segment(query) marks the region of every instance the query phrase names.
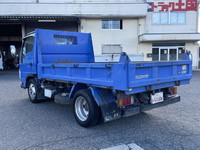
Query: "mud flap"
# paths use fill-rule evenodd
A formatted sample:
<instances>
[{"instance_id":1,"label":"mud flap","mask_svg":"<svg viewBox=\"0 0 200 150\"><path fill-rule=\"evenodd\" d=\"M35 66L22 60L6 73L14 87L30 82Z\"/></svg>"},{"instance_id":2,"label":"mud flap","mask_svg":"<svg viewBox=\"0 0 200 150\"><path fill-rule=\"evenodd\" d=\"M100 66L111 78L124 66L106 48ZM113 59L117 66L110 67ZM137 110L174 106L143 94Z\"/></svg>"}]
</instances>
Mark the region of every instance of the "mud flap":
<instances>
[{"instance_id":1,"label":"mud flap","mask_svg":"<svg viewBox=\"0 0 200 150\"><path fill-rule=\"evenodd\" d=\"M112 102L112 103L105 104L100 106L102 113L102 115L105 123L106 122L113 120L118 119L122 117L122 110L118 107L117 106L116 102Z\"/></svg>"},{"instance_id":2,"label":"mud flap","mask_svg":"<svg viewBox=\"0 0 200 150\"><path fill-rule=\"evenodd\" d=\"M96 102L101 109L102 113L102 118L103 116L104 122L105 122L117 119L122 117L122 111L117 105L116 101L117 101L115 97L112 92L113 91L108 89L98 88L90 87L92 94Z\"/></svg>"}]
</instances>

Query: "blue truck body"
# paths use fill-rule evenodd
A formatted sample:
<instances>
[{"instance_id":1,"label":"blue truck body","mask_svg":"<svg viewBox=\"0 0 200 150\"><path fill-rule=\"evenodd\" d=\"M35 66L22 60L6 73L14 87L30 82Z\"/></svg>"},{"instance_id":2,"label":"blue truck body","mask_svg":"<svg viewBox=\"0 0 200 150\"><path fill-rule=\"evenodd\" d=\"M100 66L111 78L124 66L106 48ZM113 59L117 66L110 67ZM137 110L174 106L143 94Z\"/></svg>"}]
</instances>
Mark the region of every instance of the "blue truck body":
<instances>
[{"instance_id":1,"label":"blue truck body","mask_svg":"<svg viewBox=\"0 0 200 150\"><path fill-rule=\"evenodd\" d=\"M96 63L94 60L94 55L91 34L71 32L36 29L35 32L27 37L32 37L33 43L25 42L26 48L22 48L20 69L21 77L21 88L28 88L29 80L34 78L41 87L45 90L45 83L51 85L51 90L53 84L58 83L69 84L71 88L69 89L67 98L72 101L76 92L85 88L90 89L92 95L95 101L100 108L105 122L116 118L120 118L124 113L120 113L114 117L114 115L106 115L111 103L117 103L118 99L116 93L121 93L124 95L132 95L140 93L153 92L172 87L184 84L188 84L192 76L192 62L189 58L189 54L187 52L182 60L178 61L154 62L148 62L144 61L140 62L131 62L127 54L122 52L119 62L115 63L111 62L103 63ZM29 46L33 46L31 52L26 50ZM162 102L151 106L153 107L161 105ZM52 94L56 91L53 87ZM123 106L121 110L126 108ZM141 105L139 109L141 113ZM149 106L154 104L148 104ZM134 114L135 111L131 113Z\"/></svg>"}]
</instances>

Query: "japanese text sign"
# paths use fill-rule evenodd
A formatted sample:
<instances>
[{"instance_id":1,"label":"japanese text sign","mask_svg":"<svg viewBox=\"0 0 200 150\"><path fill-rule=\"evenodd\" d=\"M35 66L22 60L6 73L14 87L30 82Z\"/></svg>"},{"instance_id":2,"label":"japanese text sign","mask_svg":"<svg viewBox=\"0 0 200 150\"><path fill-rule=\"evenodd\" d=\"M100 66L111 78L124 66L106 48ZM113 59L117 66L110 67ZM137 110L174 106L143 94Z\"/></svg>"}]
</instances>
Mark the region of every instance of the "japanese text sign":
<instances>
[{"instance_id":1,"label":"japanese text sign","mask_svg":"<svg viewBox=\"0 0 200 150\"><path fill-rule=\"evenodd\" d=\"M148 6L149 4L148 8L148 12L157 12L174 11L197 11L198 7L198 3L197 0L147 0Z\"/></svg>"}]
</instances>

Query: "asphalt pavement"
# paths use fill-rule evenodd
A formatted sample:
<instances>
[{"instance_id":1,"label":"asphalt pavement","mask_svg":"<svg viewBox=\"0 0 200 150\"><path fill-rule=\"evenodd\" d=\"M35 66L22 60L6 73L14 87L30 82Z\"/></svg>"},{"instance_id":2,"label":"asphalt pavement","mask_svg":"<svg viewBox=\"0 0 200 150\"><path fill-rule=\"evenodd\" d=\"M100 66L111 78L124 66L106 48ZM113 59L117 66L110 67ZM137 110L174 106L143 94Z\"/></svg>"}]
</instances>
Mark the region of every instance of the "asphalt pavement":
<instances>
[{"instance_id":1,"label":"asphalt pavement","mask_svg":"<svg viewBox=\"0 0 200 150\"><path fill-rule=\"evenodd\" d=\"M27 91L19 87L18 71L0 71L0 150L63 150L95 150L123 144L135 143L145 150L200 150L200 71L193 71L193 78L190 84L181 86L178 88L178 92L181 97L181 102L164 107L155 109L132 117L125 118L110 122L101 124L91 128L84 128L79 126L74 119L72 112L71 105L61 105L57 104L52 101L49 101L38 104L32 104L28 98Z\"/></svg>"}]
</instances>

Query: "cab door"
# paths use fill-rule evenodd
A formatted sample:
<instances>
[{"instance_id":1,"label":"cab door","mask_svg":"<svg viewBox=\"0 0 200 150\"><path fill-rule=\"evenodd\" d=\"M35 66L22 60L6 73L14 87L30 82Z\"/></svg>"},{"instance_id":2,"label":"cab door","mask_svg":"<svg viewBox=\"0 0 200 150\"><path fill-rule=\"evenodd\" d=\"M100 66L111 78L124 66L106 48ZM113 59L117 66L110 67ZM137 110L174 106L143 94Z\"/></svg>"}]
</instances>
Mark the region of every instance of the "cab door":
<instances>
[{"instance_id":1,"label":"cab door","mask_svg":"<svg viewBox=\"0 0 200 150\"><path fill-rule=\"evenodd\" d=\"M35 74L36 74L36 61L35 54L36 56L34 49L34 36L29 36L24 39L21 51L20 58L20 67L19 74L21 81L21 85L22 87L26 87L26 81L27 77L32 76Z\"/></svg>"}]
</instances>

